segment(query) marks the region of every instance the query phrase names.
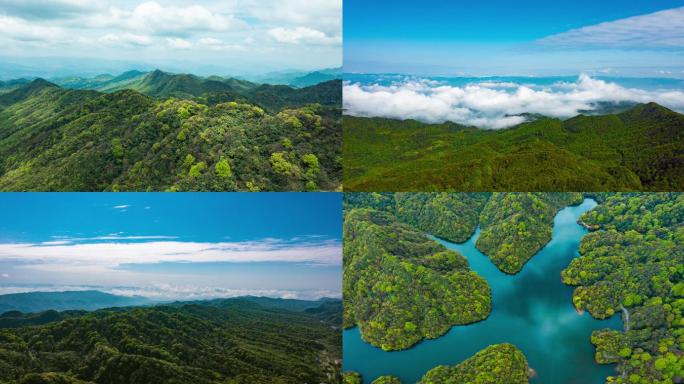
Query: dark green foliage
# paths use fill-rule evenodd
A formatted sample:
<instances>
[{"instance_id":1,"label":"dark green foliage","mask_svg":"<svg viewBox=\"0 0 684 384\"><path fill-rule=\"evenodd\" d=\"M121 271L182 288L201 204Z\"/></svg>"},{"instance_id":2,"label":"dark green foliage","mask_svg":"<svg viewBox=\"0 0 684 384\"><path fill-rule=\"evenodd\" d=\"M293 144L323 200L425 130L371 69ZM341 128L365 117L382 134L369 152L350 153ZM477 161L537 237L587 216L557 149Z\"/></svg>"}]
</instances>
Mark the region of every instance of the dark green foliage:
<instances>
[{"instance_id":1,"label":"dark green foliage","mask_svg":"<svg viewBox=\"0 0 684 384\"><path fill-rule=\"evenodd\" d=\"M498 344L490 346L476 354L472 357L454 366L439 366L431 370L420 380L419 384L528 384L528 368L526 359L523 353L512 344Z\"/></svg>"},{"instance_id":2,"label":"dark green foliage","mask_svg":"<svg viewBox=\"0 0 684 384\"><path fill-rule=\"evenodd\" d=\"M398 219L432 235L454 242L461 243L471 237L478 224L480 213L488 200L490 193L396 193L397 215Z\"/></svg>"},{"instance_id":3,"label":"dark green foliage","mask_svg":"<svg viewBox=\"0 0 684 384\"><path fill-rule=\"evenodd\" d=\"M494 193L490 198L480 216L480 224L482 229L476 243L477 248L490 257L496 266L505 273L514 274L521 270L525 262L535 254L551 240L551 236L554 217L558 211L568 205L582 203L582 196L578 193Z\"/></svg>"},{"instance_id":4,"label":"dark green foliage","mask_svg":"<svg viewBox=\"0 0 684 384\"><path fill-rule=\"evenodd\" d=\"M497 131L480 130L449 123L434 125L378 118L361 118L345 116L343 146L345 177L344 181L345 189L351 191L468 191L546 191L681 190L684 185L684 116L653 103L636 106L622 113L599 116L579 116L565 121L543 118L508 129Z\"/></svg>"},{"instance_id":5,"label":"dark green foliage","mask_svg":"<svg viewBox=\"0 0 684 384\"><path fill-rule=\"evenodd\" d=\"M314 104L268 113L255 105L231 102L208 105L201 100L154 99L132 90L124 90L109 94L101 94L94 91L65 90L43 81L37 80L25 86L0 96L0 190L79 191L157 191L170 190L229 191L238 190L253 191L334 190L340 188L341 172L340 149L340 108ZM307 88L296 92L311 92L311 99L320 95Z\"/></svg>"},{"instance_id":6,"label":"dark green foliage","mask_svg":"<svg viewBox=\"0 0 684 384\"><path fill-rule=\"evenodd\" d=\"M19 311L9 311L0 315L0 328L15 328L34 325L41 325L59 321L72 317L83 316L87 311L75 311L77 310L59 312L55 310L46 310L46 311L34 313L23 313Z\"/></svg>"},{"instance_id":7,"label":"dark green foliage","mask_svg":"<svg viewBox=\"0 0 684 384\"><path fill-rule=\"evenodd\" d=\"M150 303L150 301L142 297L130 297L118 296L98 291L69 291L65 292L37 292L21 293L0 295L0 313L9 311L32 312L38 312L50 309L60 311L77 309L84 310L92 310L109 307L116 307L142 305Z\"/></svg>"},{"instance_id":8,"label":"dark green foliage","mask_svg":"<svg viewBox=\"0 0 684 384\"><path fill-rule=\"evenodd\" d=\"M0 382L41 383L74 383L89 382L110 384L215 383L276 383L280 384L321 383L338 383L341 354L341 339L339 331L306 312L295 312L279 309L269 309L247 300L229 299L206 304L192 303L181 305L140 308L100 310L45 325L0 330Z\"/></svg>"},{"instance_id":9,"label":"dark green foliage","mask_svg":"<svg viewBox=\"0 0 684 384\"><path fill-rule=\"evenodd\" d=\"M684 377L684 193L619 193L605 197L598 207L582 216L581 223L595 231L583 237L580 249L581 257L573 260L568 268L562 272L563 282L576 286L572 301L579 310L587 310L594 317L605 318L621 312L624 325L624 332L609 330L595 331L591 342L596 345L596 360L600 363L618 363L619 376L607 379L612 383L673 383Z\"/></svg>"},{"instance_id":10,"label":"dark green foliage","mask_svg":"<svg viewBox=\"0 0 684 384\"><path fill-rule=\"evenodd\" d=\"M466 259L458 253L449 250L407 225L399 223L392 214L375 210L360 208L346 211L344 223L344 269L343 286L345 327L358 326L364 340L385 350L396 350L410 347L424 338L435 338L444 334L454 325L466 324L482 320L487 317L491 309L490 289L485 280L470 270Z\"/></svg>"}]
</instances>

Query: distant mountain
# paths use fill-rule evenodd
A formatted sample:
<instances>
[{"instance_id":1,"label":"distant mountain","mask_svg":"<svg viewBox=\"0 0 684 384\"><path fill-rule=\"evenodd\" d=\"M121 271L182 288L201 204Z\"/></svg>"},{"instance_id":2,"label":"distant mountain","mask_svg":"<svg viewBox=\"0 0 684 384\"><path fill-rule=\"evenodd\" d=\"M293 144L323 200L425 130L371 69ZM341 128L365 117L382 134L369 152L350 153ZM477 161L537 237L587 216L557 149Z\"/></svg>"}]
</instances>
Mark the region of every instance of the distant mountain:
<instances>
[{"instance_id":1,"label":"distant mountain","mask_svg":"<svg viewBox=\"0 0 684 384\"><path fill-rule=\"evenodd\" d=\"M222 191L244 190L249 191L335 190L339 188L341 179L341 82L337 80L299 89L287 86L257 85L234 79L222 81L155 71L142 75L130 73L119 76L122 82L107 82L111 89L121 86L126 88L105 93L93 90L63 88L40 78L0 95L0 190L17 191L95 191L112 190L158 191L171 190Z\"/></svg>"},{"instance_id":2,"label":"distant mountain","mask_svg":"<svg viewBox=\"0 0 684 384\"><path fill-rule=\"evenodd\" d=\"M377 118L344 117L343 157L345 173L345 191L374 191L385 190L408 191L443 190L475 191L488 190L566 191L657 190L677 191L684 189L684 116L654 103L636 105L617 114L594 116L582 115L566 120L538 117L533 121L503 130L483 130L451 123L433 124Z\"/></svg>"},{"instance_id":3,"label":"distant mountain","mask_svg":"<svg viewBox=\"0 0 684 384\"><path fill-rule=\"evenodd\" d=\"M319 83L334 80L341 80L343 72L341 67L339 68L328 68L310 72L298 71L284 71L268 73L264 75L247 77L246 79L256 83L278 85L287 85L300 88L315 85Z\"/></svg>"},{"instance_id":4,"label":"distant mountain","mask_svg":"<svg viewBox=\"0 0 684 384\"><path fill-rule=\"evenodd\" d=\"M20 293L0 295L0 314L10 311L28 312L29 313L50 310L62 311L67 310L93 310L110 307L136 306L150 304L150 300L139 296L127 297L114 295L94 290L89 291L44 292L38 292Z\"/></svg>"},{"instance_id":5,"label":"distant mountain","mask_svg":"<svg viewBox=\"0 0 684 384\"><path fill-rule=\"evenodd\" d=\"M189 74L174 74L156 70L151 72L130 71L119 76L103 75L91 79L75 78L54 79L55 84L65 88L95 90L109 93L129 89L157 98L165 98L172 97L184 99L190 99L199 97L220 102L235 101L248 102L272 111L278 111L286 107L299 106L312 103L331 105L341 105L341 83L333 81L338 78L329 70L307 74L300 78L295 78L297 85L291 86L253 83L245 80L215 76L205 78Z\"/></svg>"}]
</instances>

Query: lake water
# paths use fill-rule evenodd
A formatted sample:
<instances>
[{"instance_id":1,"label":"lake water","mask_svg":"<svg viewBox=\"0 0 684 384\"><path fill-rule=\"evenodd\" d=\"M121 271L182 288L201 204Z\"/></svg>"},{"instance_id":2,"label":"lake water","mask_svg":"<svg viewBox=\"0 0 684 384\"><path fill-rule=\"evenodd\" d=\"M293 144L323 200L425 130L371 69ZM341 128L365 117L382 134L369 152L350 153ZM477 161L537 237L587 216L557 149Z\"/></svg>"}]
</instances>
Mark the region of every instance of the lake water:
<instances>
[{"instance_id":1,"label":"lake water","mask_svg":"<svg viewBox=\"0 0 684 384\"><path fill-rule=\"evenodd\" d=\"M492 291L493 310L486 320L467 326L456 326L440 338L424 341L405 351L385 352L363 341L357 328L345 330L343 336L343 367L345 371L356 371L362 374L366 384L382 375L396 375L406 384L415 383L430 369L441 364L453 365L464 360L490 345L505 342L512 343L522 350L538 375L530 381L535 384L603 384L606 376L615 374L614 365L599 365L594 362L594 348L589 341L592 330L604 328L622 329L621 319L617 315L607 320L595 320L587 313L579 315L572 305L572 288L561 283L560 273L578 253L579 239L588 232L576 222L580 215L596 206L596 201L587 198L581 205L564 208L555 216L552 240L524 266L521 272L513 276L500 272L487 257L476 249L475 244L479 230L466 243L458 244L440 241L446 246L463 254L469 261L471 268L488 281Z\"/></svg>"}]
</instances>

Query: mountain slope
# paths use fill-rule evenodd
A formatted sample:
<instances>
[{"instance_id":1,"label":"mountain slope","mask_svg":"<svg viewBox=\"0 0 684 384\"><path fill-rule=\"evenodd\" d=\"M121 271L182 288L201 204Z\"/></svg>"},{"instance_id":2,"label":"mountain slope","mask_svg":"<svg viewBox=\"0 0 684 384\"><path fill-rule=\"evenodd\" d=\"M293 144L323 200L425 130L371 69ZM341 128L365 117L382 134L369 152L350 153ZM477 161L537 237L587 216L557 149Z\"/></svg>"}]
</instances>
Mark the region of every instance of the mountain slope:
<instances>
[{"instance_id":1,"label":"mountain slope","mask_svg":"<svg viewBox=\"0 0 684 384\"><path fill-rule=\"evenodd\" d=\"M38 292L20 293L0 295L0 314L9 311L32 312L38 312L48 310L55 310L59 311L70 310L92 310L109 307L133 306L147 304L151 302L143 297L129 297L113 295L98 291L91 290L89 291L45 292Z\"/></svg>"},{"instance_id":2,"label":"mountain slope","mask_svg":"<svg viewBox=\"0 0 684 384\"><path fill-rule=\"evenodd\" d=\"M411 121L398 121L389 119L345 117L343 147L346 190L451 190L468 191L491 190L501 191L522 190L546 191L555 190L565 191L582 190L598 191L613 190L680 190L684 184L684 116L653 103L636 106L618 114L598 116L579 116L565 121L545 118L500 131L488 131L451 124L430 125Z\"/></svg>"},{"instance_id":3,"label":"mountain slope","mask_svg":"<svg viewBox=\"0 0 684 384\"><path fill-rule=\"evenodd\" d=\"M40 326L0 330L0 381L49 382L50 376L63 376L66 383L78 380L102 384L127 383L133 384L180 383L269 383L288 384L311 383L338 383L341 342L340 332L306 313L264 308L254 303L239 299L227 299L220 307L197 304L97 311Z\"/></svg>"},{"instance_id":4,"label":"mountain slope","mask_svg":"<svg viewBox=\"0 0 684 384\"><path fill-rule=\"evenodd\" d=\"M129 89L106 94L88 90L67 90L42 80L36 80L0 97L0 190L18 191L187 190L333 190L339 187L341 178L340 147L340 109L335 106L327 107L316 104L269 113L254 105L244 103L198 100L156 99ZM302 103L319 99L324 93L313 92ZM307 88L296 92L312 92ZM336 90L341 94L339 83Z\"/></svg>"}]
</instances>

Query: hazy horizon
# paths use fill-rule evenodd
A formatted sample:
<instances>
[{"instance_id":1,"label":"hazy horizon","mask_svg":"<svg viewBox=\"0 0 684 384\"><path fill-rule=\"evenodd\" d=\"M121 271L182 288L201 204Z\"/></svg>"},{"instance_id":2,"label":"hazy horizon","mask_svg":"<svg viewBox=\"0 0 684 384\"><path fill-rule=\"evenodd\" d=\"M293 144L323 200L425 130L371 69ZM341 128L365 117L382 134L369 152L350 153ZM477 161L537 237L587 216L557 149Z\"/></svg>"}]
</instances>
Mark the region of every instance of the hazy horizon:
<instances>
[{"instance_id":1,"label":"hazy horizon","mask_svg":"<svg viewBox=\"0 0 684 384\"><path fill-rule=\"evenodd\" d=\"M50 77L76 75L93 75L110 72L124 72L133 68L154 69L203 75L254 75L283 70L308 71L325 68L335 68L342 66L341 27L341 0L328 0L312 3L301 0L274 1L232 0L221 2L198 0L190 2L174 0L127 0L114 2L110 0L60 0L48 2L40 0L7 0L0 2L0 44L3 48L0 76L5 79L26 76Z\"/></svg>"}]
</instances>

